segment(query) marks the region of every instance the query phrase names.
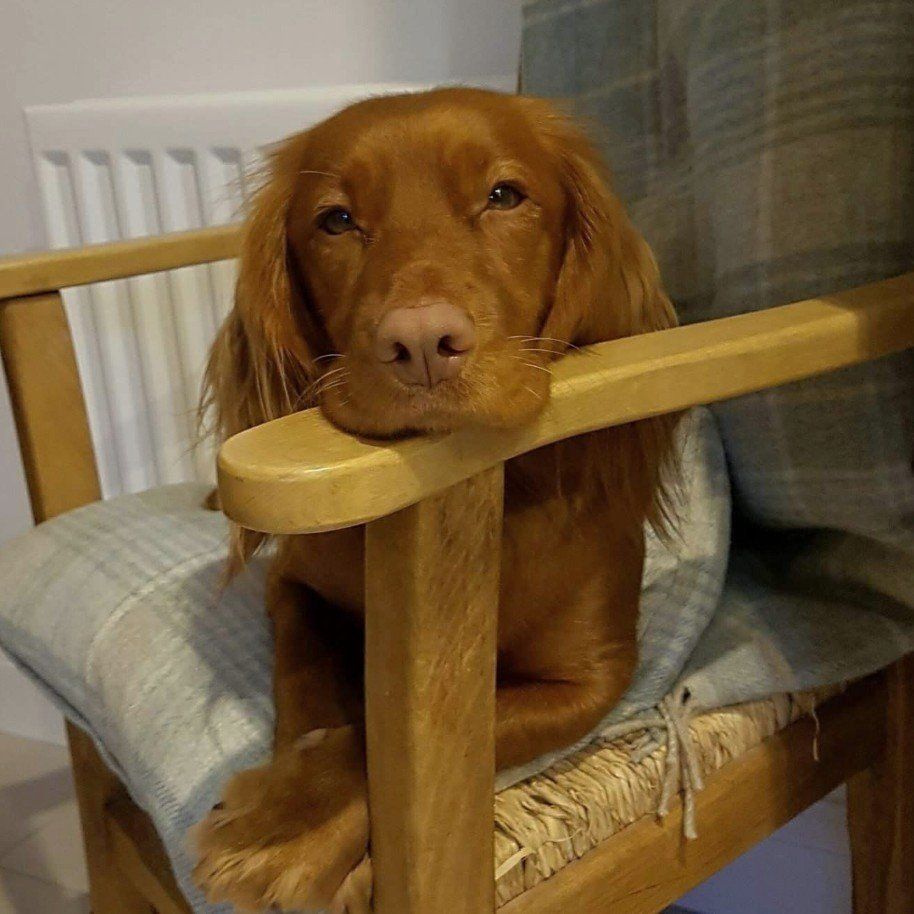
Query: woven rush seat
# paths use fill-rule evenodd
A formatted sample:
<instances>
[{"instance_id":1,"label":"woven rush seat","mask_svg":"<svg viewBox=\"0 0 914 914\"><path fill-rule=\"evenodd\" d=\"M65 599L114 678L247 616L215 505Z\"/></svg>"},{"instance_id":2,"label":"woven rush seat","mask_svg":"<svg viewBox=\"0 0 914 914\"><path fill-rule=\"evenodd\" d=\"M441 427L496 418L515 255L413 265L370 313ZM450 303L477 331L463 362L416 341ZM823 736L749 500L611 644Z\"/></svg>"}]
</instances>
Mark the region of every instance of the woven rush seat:
<instances>
[{"instance_id":1,"label":"woven rush seat","mask_svg":"<svg viewBox=\"0 0 914 914\"><path fill-rule=\"evenodd\" d=\"M661 745L646 753L643 746L648 734L643 733L595 743L497 795L495 847L498 905L506 904L594 849L597 845L643 817L655 814L662 803L665 784L668 792L679 787L678 780L668 783L667 747ZM750 702L694 716L689 725L692 756L702 777L712 774L803 716L815 713L815 707L836 692L822 689Z\"/></svg>"},{"instance_id":2,"label":"woven rush seat","mask_svg":"<svg viewBox=\"0 0 914 914\"><path fill-rule=\"evenodd\" d=\"M523 895L640 819L654 816L663 800L665 786L674 795L680 785L677 779L668 782L669 768L665 745L644 752L649 735L642 731L626 737L599 741L496 795L495 806L496 899L499 908ZM816 716L816 708L839 690L831 688L768 698L696 715L689 724L690 744L702 777L710 776L806 715ZM117 823L115 833L147 849L151 858L166 865L167 856L150 820L122 800L110 810ZM181 891L169 880L167 893L174 899ZM815 756L817 747L814 738L809 745L810 756Z\"/></svg>"}]
</instances>

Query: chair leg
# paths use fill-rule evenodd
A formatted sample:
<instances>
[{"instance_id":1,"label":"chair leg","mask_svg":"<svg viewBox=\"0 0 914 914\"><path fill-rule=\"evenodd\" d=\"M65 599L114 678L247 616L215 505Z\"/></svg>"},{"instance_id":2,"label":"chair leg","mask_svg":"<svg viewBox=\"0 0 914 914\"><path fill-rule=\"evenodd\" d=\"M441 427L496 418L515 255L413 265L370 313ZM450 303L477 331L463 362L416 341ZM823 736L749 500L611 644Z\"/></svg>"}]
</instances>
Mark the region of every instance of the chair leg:
<instances>
[{"instance_id":1,"label":"chair leg","mask_svg":"<svg viewBox=\"0 0 914 914\"><path fill-rule=\"evenodd\" d=\"M914 746L914 655L909 655L894 665L887 673L887 696L885 753L880 760L848 781L848 819L852 856L853 888L853 909L856 914L911 914L914 910Z\"/></svg>"},{"instance_id":2,"label":"chair leg","mask_svg":"<svg viewBox=\"0 0 914 914\"><path fill-rule=\"evenodd\" d=\"M153 908L140 894L121 871L112 857L105 818L107 805L115 797L124 791L124 787L101 759L90 739L83 732L68 724L68 738L88 868L91 909L94 914L154 914Z\"/></svg>"}]
</instances>

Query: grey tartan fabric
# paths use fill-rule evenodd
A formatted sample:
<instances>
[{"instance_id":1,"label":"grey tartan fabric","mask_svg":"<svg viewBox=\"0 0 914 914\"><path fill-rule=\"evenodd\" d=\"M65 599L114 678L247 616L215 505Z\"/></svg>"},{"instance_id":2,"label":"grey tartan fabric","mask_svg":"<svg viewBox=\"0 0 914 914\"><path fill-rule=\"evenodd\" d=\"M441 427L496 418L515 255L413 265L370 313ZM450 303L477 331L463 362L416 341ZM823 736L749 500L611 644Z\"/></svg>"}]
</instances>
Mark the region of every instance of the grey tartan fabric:
<instances>
[{"instance_id":1,"label":"grey tartan fabric","mask_svg":"<svg viewBox=\"0 0 914 914\"><path fill-rule=\"evenodd\" d=\"M255 562L226 592L220 594L219 579L226 553L226 531L223 516L201 508L206 488L187 483L91 505L45 523L0 549L0 646L55 700L68 717L90 733L140 805L151 814L172 859L180 883L196 912L211 914L225 909L206 905L191 881L186 830L206 813L232 772L259 762L269 751L272 729L271 638L263 599L263 562ZM710 415L700 411L683 424L682 528L672 550L652 536L649 541L640 632L642 661L637 677L615 717L630 715L654 705L674 683L717 606L724 579L729 532L729 493L721 448ZM500 788L553 761L544 757L528 769L501 773Z\"/></svg>"},{"instance_id":2,"label":"grey tartan fabric","mask_svg":"<svg viewBox=\"0 0 914 914\"><path fill-rule=\"evenodd\" d=\"M745 312L851 287L914 269L914 3L904 0L534 0L524 5L523 91L561 99L592 124L615 172L618 191L657 254L668 289L686 323ZM730 469L740 542L720 612L695 657L699 668L716 656L713 677L698 677L692 690L706 707L757 696L748 687L817 685L876 668L909 648L909 609L914 603L914 351L714 406ZM741 664L739 658L752 636L765 644L762 666Z\"/></svg>"}]
</instances>

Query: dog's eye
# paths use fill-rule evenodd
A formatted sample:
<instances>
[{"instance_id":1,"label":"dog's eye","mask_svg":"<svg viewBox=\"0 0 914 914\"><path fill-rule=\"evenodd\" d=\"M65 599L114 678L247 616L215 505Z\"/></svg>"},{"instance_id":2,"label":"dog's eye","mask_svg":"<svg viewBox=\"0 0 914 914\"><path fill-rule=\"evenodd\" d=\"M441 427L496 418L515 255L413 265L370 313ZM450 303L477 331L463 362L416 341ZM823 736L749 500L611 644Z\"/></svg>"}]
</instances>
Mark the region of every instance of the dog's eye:
<instances>
[{"instance_id":1,"label":"dog's eye","mask_svg":"<svg viewBox=\"0 0 914 914\"><path fill-rule=\"evenodd\" d=\"M352 215L349 211L342 208L334 208L323 215L319 223L320 227L329 234L334 235L338 235L353 229L355 225Z\"/></svg>"},{"instance_id":2,"label":"dog's eye","mask_svg":"<svg viewBox=\"0 0 914 914\"><path fill-rule=\"evenodd\" d=\"M518 206L525 198L524 194L512 185L507 183L500 183L493 187L488 196L489 208L505 210L512 209Z\"/></svg>"}]
</instances>

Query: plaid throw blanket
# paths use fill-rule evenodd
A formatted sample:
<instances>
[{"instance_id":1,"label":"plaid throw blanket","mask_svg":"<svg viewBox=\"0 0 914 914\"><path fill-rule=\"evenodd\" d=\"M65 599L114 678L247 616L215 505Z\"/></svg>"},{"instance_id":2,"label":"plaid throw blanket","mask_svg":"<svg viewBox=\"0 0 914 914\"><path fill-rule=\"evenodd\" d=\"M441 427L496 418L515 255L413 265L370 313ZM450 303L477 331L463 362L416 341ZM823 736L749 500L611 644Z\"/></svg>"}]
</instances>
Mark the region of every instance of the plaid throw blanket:
<instances>
[{"instance_id":1,"label":"plaid throw blanket","mask_svg":"<svg viewBox=\"0 0 914 914\"><path fill-rule=\"evenodd\" d=\"M656 252L668 287L686 323L761 309L914 270L914 3L899 0L534 0L524 5L523 91L567 100L574 111L592 122L615 172L617 189ZM737 533L729 577L719 611L692 658L688 681L693 699L708 707L788 689L819 685L867 672L911 649L909 612L914 600L914 351L714 406L731 474Z\"/></svg>"}]
</instances>

